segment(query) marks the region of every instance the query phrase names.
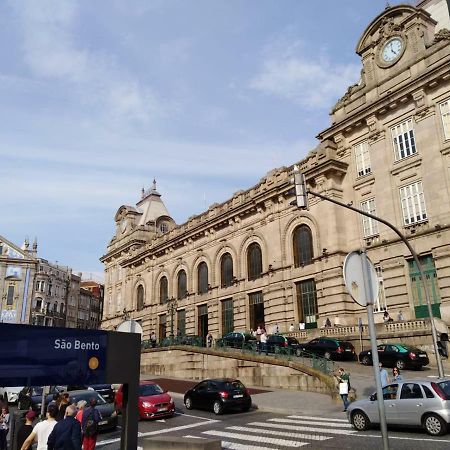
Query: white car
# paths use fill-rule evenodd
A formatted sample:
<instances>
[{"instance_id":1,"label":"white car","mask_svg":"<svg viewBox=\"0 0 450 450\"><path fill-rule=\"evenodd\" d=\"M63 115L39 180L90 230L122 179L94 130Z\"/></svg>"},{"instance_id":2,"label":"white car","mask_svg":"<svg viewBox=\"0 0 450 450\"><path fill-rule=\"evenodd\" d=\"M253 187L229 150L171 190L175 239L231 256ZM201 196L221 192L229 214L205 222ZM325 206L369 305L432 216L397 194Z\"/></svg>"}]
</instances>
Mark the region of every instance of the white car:
<instances>
[{"instance_id":1,"label":"white car","mask_svg":"<svg viewBox=\"0 0 450 450\"><path fill-rule=\"evenodd\" d=\"M18 399L19 392L23 389L23 386L19 387L0 387L0 396L6 397L8 403L17 403Z\"/></svg>"}]
</instances>

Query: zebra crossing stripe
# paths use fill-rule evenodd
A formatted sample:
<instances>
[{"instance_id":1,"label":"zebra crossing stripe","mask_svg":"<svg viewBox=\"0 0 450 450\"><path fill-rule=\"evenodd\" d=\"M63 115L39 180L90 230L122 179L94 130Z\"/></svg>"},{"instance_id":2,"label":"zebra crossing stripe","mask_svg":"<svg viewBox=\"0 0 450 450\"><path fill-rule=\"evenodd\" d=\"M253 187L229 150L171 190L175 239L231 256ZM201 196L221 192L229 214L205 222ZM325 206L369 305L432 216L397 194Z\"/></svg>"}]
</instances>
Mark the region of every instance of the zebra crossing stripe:
<instances>
[{"instance_id":1,"label":"zebra crossing stripe","mask_svg":"<svg viewBox=\"0 0 450 450\"><path fill-rule=\"evenodd\" d=\"M337 428L352 428L352 425L349 423L326 423L319 421L308 420L306 421L301 421L289 419L284 419L275 418L271 419L268 419L268 421L287 423L295 424L314 425L322 425L320 426L326 425L327 429L328 427Z\"/></svg>"},{"instance_id":2,"label":"zebra crossing stripe","mask_svg":"<svg viewBox=\"0 0 450 450\"><path fill-rule=\"evenodd\" d=\"M226 441L222 441L222 449L233 450L280 450L277 448L273 447L253 446L246 444L244 444L234 443Z\"/></svg>"},{"instance_id":3,"label":"zebra crossing stripe","mask_svg":"<svg viewBox=\"0 0 450 450\"><path fill-rule=\"evenodd\" d=\"M331 429L315 427L311 427L304 425L296 425L277 423L255 422L247 424L253 426L259 426L269 428L283 429L285 430L298 431L315 432L320 433L324 435L331 434L340 434L344 435L353 434L357 432L352 430ZM297 421L293 423L298 423Z\"/></svg>"},{"instance_id":4,"label":"zebra crossing stripe","mask_svg":"<svg viewBox=\"0 0 450 450\"><path fill-rule=\"evenodd\" d=\"M272 435L275 433L280 436L288 438L292 438L310 440L322 441L327 440L332 438L330 436L326 436L305 434L301 434L294 432L276 431L272 429L268 430L263 429L259 428L253 428L237 426L226 427L227 430L240 431L252 433L263 434L268 434Z\"/></svg>"},{"instance_id":5,"label":"zebra crossing stripe","mask_svg":"<svg viewBox=\"0 0 450 450\"><path fill-rule=\"evenodd\" d=\"M287 416L287 418L297 419L308 420L312 420L328 422L339 422L348 423L347 419L327 418L318 417L312 416L305 416L293 415L289 415L291 416Z\"/></svg>"},{"instance_id":6,"label":"zebra crossing stripe","mask_svg":"<svg viewBox=\"0 0 450 450\"><path fill-rule=\"evenodd\" d=\"M205 434L227 438L235 439L245 441L250 441L256 443L272 444L280 446L293 447L297 448L302 446L309 445L305 442L300 442L291 440L272 438L254 435L250 436L237 433L232 433L224 431L214 430L208 430L201 433ZM248 446L244 447L248 449ZM258 448L262 448L259 445Z\"/></svg>"}]
</instances>

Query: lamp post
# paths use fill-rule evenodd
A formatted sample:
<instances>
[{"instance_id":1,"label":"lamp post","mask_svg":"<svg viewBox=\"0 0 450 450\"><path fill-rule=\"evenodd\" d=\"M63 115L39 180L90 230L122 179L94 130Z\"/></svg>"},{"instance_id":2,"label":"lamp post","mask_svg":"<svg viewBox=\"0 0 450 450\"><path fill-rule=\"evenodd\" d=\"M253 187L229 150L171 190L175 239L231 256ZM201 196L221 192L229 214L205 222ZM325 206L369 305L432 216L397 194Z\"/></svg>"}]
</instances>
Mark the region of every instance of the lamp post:
<instances>
[{"instance_id":1,"label":"lamp post","mask_svg":"<svg viewBox=\"0 0 450 450\"><path fill-rule=\"evenodd\" d=\"M173 297L169 299L168 300L168 311L170 314L170 318L171 320L170 325L171 329L170 333L170 337L173 341L174 335L173 329L174 323L174 314L176 310L178 305L177 300Z\"/></svg>"}]
</instances>

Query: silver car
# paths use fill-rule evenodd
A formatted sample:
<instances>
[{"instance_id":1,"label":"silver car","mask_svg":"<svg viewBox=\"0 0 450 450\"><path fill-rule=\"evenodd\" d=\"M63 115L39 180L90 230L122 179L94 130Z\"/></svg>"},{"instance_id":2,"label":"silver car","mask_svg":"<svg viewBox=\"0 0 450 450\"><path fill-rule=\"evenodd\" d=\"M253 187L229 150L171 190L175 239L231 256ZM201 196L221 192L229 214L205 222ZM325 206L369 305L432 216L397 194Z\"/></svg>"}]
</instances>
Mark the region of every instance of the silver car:
<instances>
[{"instance_id":1,"label":"silver car","mask_svg":"<svg viewBox=\"0 0 450 450\"><path fill-rule=\"evenodd\" d=\"M450 424L450 378L443 378L432 381L428 379L406 380L386 386L383 390L384 403L387 425L422 427L431 435L435 436L445 434ZM372 424L380 424L377 399L376 394L372 394L369 399L356 401L350 404L347 410L348 418L353 427L360 431L367 430Z\"/></svg>"}]
</instances>

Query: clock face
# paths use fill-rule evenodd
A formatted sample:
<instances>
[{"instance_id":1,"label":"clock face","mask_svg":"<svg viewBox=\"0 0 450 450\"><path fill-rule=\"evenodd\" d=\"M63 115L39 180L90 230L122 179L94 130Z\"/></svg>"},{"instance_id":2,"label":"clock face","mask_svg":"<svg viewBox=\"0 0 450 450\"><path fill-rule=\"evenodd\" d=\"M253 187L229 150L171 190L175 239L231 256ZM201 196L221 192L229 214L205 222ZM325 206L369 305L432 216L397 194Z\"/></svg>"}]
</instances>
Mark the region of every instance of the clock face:
<instances>
[{"instance_id":1,"label":"clock face","mask_svg":"<svg viewBox=\"0 0 450 450\"><path fill-rule=\"evenodd\" d=\"M402 53L403 49L403 43L402 39L398 37L394 37L386 42L383 47L381 54L381 57L383 61L388 63L394 61L400 57Z\"/></svg>"}]
</instances>

